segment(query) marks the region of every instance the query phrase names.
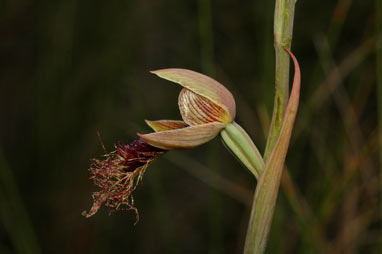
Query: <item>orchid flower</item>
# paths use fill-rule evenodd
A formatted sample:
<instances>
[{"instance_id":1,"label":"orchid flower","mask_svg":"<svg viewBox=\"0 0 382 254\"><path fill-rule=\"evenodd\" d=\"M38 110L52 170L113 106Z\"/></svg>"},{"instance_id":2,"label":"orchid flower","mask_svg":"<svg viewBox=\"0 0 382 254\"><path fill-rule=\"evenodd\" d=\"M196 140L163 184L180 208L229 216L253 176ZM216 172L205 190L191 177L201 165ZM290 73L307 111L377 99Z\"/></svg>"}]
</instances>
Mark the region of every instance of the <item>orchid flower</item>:
<instances>
[{"instance_id":1,"label":"orchid flower","mask_svg":"<svg viewBox=\"0 0 382 254\"><path fill-rule=\"evenodd\" d=\"M105 160L93 159L90 169L94 183L101 188L101 191L93 193L94 202L90 211L82 214L87 217L94 215L103 204L112 211L122 209L134 210L138 216L137 210L134 206L134 201L132 193L136 186L140 182L147 167L154 161L169 150L192 148L204 144L220 134L225 144L248 169L258 178L264 168L264 162L258 150L248 135L234 120L236 113L236 104L232 95L222 84L207 76L187 69L164 69L151 72L162 78L178 84L183 87L179 94L178 103L183 121L163 120L145 122L155 131L147 134L137 134L141 138L128 145L121 144L115 145L116 151L105 154Z\"/></svg>"}]
</instances>

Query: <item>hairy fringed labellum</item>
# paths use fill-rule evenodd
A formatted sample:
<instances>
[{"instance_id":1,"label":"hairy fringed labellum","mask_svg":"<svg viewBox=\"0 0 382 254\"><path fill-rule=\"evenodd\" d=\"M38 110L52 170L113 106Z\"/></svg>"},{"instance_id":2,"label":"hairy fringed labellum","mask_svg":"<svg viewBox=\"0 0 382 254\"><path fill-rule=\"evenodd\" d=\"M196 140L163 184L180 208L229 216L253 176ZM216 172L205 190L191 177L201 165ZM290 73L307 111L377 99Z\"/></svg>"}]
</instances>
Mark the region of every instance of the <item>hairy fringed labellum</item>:
<instances>
[{"instance_id":1,"label":"hairy fringed labellum","mask_svg":"<svg viewBox=\"0 0 382 254\"><path fill-rule=\"evenodd\" d=\"M141 140L136 140L128 144L119 144L115 145L115 151L105 154L103 159L92 159L91 165L89 169L92 175L91 178L94 182L101 190L97 192L94 192L92 196L94 201L93 205L89 212L83 212L84 216L89 217L95 214L101 206L103 204L110 209L110 212L122 209L135 211L138 219L138 212L134 205L134 200L132 193L135 189L137 185L141 180L146 168L167 151L154 147Z\"/></svg>"}]
</instances>

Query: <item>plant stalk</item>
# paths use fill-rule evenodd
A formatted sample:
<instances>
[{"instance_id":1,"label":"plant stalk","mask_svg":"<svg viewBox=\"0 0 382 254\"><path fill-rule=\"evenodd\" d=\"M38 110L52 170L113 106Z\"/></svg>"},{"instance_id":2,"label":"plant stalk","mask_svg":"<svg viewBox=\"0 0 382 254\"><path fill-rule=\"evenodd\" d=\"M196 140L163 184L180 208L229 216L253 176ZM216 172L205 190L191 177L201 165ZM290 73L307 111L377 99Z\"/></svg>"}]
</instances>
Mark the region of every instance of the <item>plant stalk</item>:
<instances>
[{"instance_id":1,"label":"plant stalk","mask_svg":"<svg viewBox=\"0 0 382 254\"><path fill-rule=\"evenodd\" d=\"M288 49L284 49L291 55L295 67L295 71L293 85L291 95L288 102L279 137L269 158L269 160L266 164L264 173L260 176L255 193L247 235L244 253L263 253L265 249L271 225L277 198L279 186L285 159L287 152L296 116L299 102L300 86L300 78L301 78L299 65L293 54Z\"/></svg>"},{"instance_id":2,"label":"plant stalk","mask_svg":"<svg viewBox=\"0 0 382 254\"><path fill-rule=\"evenodd\" d=\"M289 61L290 61L288 53L283 49L286 48L290 49L292 40L293 27L294 13L296 0L276 0L275 4L274 23L274 36L275 60L276 64L275 69L275 95L273 111L271 124L268 136L267 143L264 154L264 162L266 163L279 136L286 106L288 101L289 93Z\"/></svg>"},{"instance_id":3,"label":"plant stalk","mask_svg":"<svg viewBox=\"0 0 382 254\"><path fill-rule=\"evenodd\" d=\"M294 12L296 0L276 0L274 18L274 43L276 60L275 81L275 98L271 125L264 154L265 170L258 181L253 202L244 250L244 254L255 253L264 253L271 225L284 163L287 151L297 109L299 97L300 74L299 69L295 70L295 79L291 97L288 104L289 92L289 65L290 59L287 50L289 50L291 45L293 28ZM298 67L297 60L293 57L295 68Z\"/></svg>"}]
</instances>

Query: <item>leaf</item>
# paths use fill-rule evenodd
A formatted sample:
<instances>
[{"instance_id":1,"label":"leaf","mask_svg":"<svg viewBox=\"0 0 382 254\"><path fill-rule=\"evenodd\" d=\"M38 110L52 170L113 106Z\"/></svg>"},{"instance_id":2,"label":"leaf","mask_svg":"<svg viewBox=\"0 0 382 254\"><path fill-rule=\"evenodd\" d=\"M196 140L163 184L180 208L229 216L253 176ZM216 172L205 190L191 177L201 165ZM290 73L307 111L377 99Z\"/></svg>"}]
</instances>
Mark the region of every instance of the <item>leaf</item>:
<instances>
[{"instance_id":1,"label":"leaf","mask_svg":"<svg viewBox=\"0 0 382 254\"><path fill-rule=\"evenodd\" d=\"M264 173L261 176L258 182L253 203L253 212L251 215L250 223L247 234L247 238L251 240L247 241L245 245L245 253L263 253L266 243L271 224L275 206L283 168L290 140L295 120L299 102L300 88L300 81L301 77L299 65L293 54L286 48L285 49L291 57L294 63L295 69L294 79L291 94L286 110L280 134L275 146L266 165ZM249 238L248 235L253 236L253 239Z\"/></svg>"}]
</instances>

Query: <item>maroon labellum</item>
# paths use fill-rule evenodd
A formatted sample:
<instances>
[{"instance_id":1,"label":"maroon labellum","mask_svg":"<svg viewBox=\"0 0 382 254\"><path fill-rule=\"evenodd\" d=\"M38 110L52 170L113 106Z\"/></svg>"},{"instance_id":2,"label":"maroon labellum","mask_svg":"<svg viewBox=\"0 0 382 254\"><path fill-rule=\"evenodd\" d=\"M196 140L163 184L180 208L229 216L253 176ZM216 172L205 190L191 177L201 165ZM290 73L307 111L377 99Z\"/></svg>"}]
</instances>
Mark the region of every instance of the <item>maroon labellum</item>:
<instances>
[{"instance_id":1,"label":"maroon labellum","mask_svg":"<svg viewBox=\"0 0 382 254\"><path fill-rule=\"evenodd\" d=\"M117 210L135 210L138 221L138 212L134 205L134 200L132 194L136 186L141 180L146 168L158 158L166 152L166 150L154 147L141 140L136 140L128 144L119 144L115 145L115 151L104 155L105 159L92 159L90 168L89 170L92 174L91 178L97 186L101 188L99 192L94 192L92 196L94 201L92 207L89 212L83 212L82 214L87 217L94 215L103 204L110 209L110 213Z\"/></svg>"}]
</instances>

